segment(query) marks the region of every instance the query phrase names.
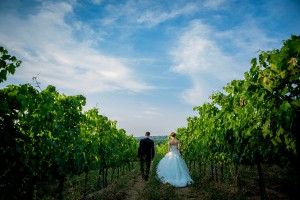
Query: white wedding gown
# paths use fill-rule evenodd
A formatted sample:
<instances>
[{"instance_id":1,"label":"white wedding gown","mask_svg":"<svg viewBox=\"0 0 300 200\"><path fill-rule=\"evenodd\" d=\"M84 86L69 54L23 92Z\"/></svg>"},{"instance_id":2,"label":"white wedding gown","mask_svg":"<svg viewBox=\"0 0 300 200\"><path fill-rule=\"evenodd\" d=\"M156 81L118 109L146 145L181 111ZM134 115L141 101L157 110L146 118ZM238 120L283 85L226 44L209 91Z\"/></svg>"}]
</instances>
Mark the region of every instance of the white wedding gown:
<instances>
[{"instance_id":1,"label":"white wedding gown","mask_svg":"<svg viewBox=\"0 0 300 200\"><path fill-rule=\"evenodd\" d=\"M190 176L189 173L188 168L185 162L181 156L179 151L178 150L177 146L171 145L170 150L166 155L162 158L157 166L157 174L160 181L164 183L168 183L174 186L175 187L184 187L188 185L193 183L193 181Z\"/></svg>"}]
</instances>

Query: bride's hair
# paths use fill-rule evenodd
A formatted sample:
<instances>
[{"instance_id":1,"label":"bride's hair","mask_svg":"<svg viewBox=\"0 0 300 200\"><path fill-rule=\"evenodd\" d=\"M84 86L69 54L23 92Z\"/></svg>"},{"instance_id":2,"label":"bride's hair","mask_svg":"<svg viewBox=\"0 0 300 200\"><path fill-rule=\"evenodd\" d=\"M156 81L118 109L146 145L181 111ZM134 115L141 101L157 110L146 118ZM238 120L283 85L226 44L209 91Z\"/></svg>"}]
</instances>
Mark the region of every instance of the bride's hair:
<instances>
[{"instance_id":1,"label":"bride's hair","mask_svg":"<svg viewBox=\"0 0 300 200\"><path fill-rule=\"evenodd\" d=\"M171 137L175 137L177 135L173 132L169 135L171 135Z\"/></svg>"}]
</instances>

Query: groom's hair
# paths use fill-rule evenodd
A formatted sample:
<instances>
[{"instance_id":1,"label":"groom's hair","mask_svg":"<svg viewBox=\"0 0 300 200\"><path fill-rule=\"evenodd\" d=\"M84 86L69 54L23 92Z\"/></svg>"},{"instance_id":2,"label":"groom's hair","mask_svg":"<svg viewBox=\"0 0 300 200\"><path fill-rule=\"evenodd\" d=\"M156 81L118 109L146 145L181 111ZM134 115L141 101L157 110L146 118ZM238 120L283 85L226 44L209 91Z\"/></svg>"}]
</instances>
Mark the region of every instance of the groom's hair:
<instances>
[{"instance_id":1,"label":"groom's hair","mask_svg":"<svg viewBox=\"0 0 300 200\"><path fill-rule=\"evenodd\" d=\"M150 132L146 132L145 134L146 136L150 136Z\"/></svg>"}]
</instances>

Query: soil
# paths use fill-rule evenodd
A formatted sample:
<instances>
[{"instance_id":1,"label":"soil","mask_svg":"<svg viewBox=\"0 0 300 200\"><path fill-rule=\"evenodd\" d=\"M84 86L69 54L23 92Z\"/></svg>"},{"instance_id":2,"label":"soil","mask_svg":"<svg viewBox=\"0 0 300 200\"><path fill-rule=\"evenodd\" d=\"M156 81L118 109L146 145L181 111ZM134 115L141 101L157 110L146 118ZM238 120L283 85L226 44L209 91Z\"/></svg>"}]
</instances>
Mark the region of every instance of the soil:
<instances>
[{"instance_id":1,"label":"soil","mask_svg":"<svg viewBox=\"0 0 300 200\"><path fill-rule=\"evenodd\" d=\"M126 196L125 200L136 200L140 199L142 192L146 185L146 182L141 178L142 177L137 175L139 174L133 174L132 178L129 182L127 186L127 189Z\"/></svg>"},{"instance_id":2,"label":"soil","mask_svg":"<svg viewBox=\"0 0 300 200\"><path fill-rule=\"evenodd\" d=\"M151 184L151 181L147 181L143 180L141 176L137 174L133 174L132 178L128 183L126 191L126 196L125 200L140 200L146 198L144 197L143 196L143 190L146 189L144 188L150 186L146 184ZM192 186L188 186L183 188L178 188L172 187L173 190L177 199L182 200L187 200L206 199L199 193L195 193ZM166 187L162 184L160 188ZM162 199L165 199L163 196Z\"/></svg>"}]
</instances>

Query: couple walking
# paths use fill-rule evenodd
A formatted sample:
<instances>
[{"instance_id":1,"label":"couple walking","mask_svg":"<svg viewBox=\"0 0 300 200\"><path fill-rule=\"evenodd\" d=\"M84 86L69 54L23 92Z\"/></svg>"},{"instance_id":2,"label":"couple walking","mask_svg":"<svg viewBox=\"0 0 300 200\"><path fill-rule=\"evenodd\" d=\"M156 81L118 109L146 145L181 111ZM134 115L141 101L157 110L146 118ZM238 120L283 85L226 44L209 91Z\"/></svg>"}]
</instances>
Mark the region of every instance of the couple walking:
<instances>
[{"instance_id":1,"label":"couple walking","mask_svg":"<svg viewBox=\"0 0 300 200\"><path fill-rule=\"evenodd\" d=\"M157 175L160 181L164 183L168 183L176 187L184 187L193 182L189 174L187 166L185 162L181 156L180 149L180 142L176 139L176 135L173 131L171 134L171 139L168 143L168 151L164 157L162 158L157 166ZM154 142L150 138L150 132L146 132L145 138L141 140L139 145L138 152L138 157L140 158L140 162L141 172L144 180L148 180L151 162L154 157Z\"/></svg>"}]
</instances>

